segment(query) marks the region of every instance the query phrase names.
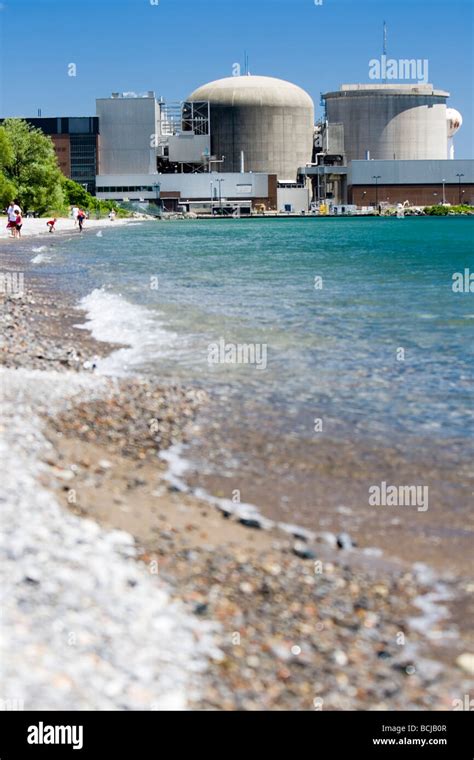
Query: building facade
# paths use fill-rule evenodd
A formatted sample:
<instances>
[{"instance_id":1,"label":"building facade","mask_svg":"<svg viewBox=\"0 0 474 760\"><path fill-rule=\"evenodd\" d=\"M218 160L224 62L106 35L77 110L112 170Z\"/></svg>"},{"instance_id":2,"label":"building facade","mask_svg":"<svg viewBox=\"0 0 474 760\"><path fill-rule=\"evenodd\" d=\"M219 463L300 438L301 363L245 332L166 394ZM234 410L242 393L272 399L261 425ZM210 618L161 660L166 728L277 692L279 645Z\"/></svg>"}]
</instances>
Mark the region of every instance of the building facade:
<instances>
[{"instance_id":1,"label":"building facade","mask_svg":"<svg viewBox=\"0 0 474 760\"><path fill-rule=\"evenodd\" d=\"M361 206L375 206L381 204L392 205L408 201L411 205L428 206L446 203L453 205L462 204L474 204L474 160L434 160L404 161L352 161L348 171L348 202Z\"/></svg>"},{"instance_id":2,"label":"building facade","mask_svg":"<svg viewBox=\"0 0 474 760\"><path fill-rule=\"evenodd\" d=\"M90 194L95 194L96 177L100 170L99 159L99 119L95 117L38 117L36 118L26 118L25 121L51 138L53 142L61 171L67 177L82 185Z\"/></svg>"},{"instance_id":3,"label":"building facade","mask_svg":"<svg viewBox=\"0 0 474 760\"><path fill-rule=\"evenodd\" d=\"M144 174L157 172L157 144L160 132L160 106L152 90L143 95L132 93L113 93L111 97L96 99L96 113L100 123L100 173L105 175Z\"/></svg>"},{"instance_id":4,"label":"building facade","mask_svg":"<svg viewBox=\"0 0 474 760\"><path fill-rule=\"evenodd\" d=\"M264 206L266 210L277 210L277 185L276 176L260 173L211 173L148 174L104 175L97 177L97 197L105 200L128 201L152 201L160 199L164 209L172 212L182 205L191 210L193 206L200 205L215 206L230 203L236 205Z\"/></svg>"}]
</instances>

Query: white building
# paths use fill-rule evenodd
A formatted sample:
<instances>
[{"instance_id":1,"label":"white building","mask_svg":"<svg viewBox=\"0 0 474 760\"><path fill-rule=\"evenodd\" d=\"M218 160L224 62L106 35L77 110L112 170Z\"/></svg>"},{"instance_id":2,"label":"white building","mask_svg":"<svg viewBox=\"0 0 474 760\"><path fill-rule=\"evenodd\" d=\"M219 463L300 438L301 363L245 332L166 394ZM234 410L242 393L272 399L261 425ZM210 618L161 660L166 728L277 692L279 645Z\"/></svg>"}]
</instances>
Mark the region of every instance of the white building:
<instances>
[{"instance_id":1,"label":"white building","mask_svg":"<svg viewBox=\"0 0 474 760\"><path fill-rule=\"evenodd\" d=\"M133 93L114 93L111 98L97 99L96 110L100 125L99 152L99 161L100 173L108 175L139 174L151 174L157 171L157 144L161 129L161 113L160 104L156 99L154 92L150 91L145 95L137 95Z\"/></svg>"},{"instance_id":2,"label":"white building","mask_svg":"<svg viewBox=\"0 0 474 760\"><path fill-rule=\"evenodd\" d=\"M231 201L237 206L241 200L264 204L269 208L271 199L276 196L276 177L267 174L247 172L243 173L205 173L199 173L98 175L97 180L97 198L120 201L131 200L148 200L160 198L166 208L175 208L181 205L192 207L202 201L206 204L222 205Z\"/></svg>"}]
</instances>

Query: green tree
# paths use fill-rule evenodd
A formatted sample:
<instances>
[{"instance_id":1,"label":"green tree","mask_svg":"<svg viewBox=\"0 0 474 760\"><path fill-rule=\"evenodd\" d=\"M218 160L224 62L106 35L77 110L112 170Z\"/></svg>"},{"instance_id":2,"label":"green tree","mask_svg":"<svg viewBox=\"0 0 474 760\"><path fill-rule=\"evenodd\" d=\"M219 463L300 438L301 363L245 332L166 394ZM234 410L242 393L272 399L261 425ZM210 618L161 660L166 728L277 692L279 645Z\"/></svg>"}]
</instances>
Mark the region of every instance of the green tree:
<instances>
[{"instance_id":1,"label":"green tree","mask_svg":"<svg viewBox=\"0 0 474 760\"><path fill-rule=\"evenodd\" d=\"M72 180L63 176L62 181L63 192L67 205L72 206L76 206L85 209L89 209L91 206L93 201L95 200L92 195L87 192L83 186Z\"/></svg>"},{"instance_id":2,"label":"green tree","mask_svg":"<svg viewBox=\"0 0 474 760\"><path fill-rule=\"evenodd\" d=\"M7 131L2 125L0 128L0 171L4 172L3 171L5 166L11 163L13 159L13 152L9 137Z\"/></svg>"},{"instance_id":3,"label":"green tree","mask_svg":"<svg viewBox=\"0 0 474 760\"><path fill-rule=\"evenodd\" d=\"M41 214L52 208L60 208L64 206L64 197L62 187L62 175L59 168L52 140L46 136L38 129L32 127L24 120L13 118L4 120L3 129L6 135L7 141L3 148L5 161L2 171L4 178L16 188L16 196L24 211L33 210ZM0 138L0 155L2 151L2 138Z\"/></svg>"},{"instance_id":4,"label":"green tree","mask_svg":"<svg viewBox=\"0 0 474 760\"><path fill-rule=\"evenodd\" d=\"M2 209L6 208L13 199L16 198L16 188L14 184L5 177L4 170L5 166L12 161L13 153L6 130L2 127L0 127L0 208Z\"/></svg>"}]
</instances>

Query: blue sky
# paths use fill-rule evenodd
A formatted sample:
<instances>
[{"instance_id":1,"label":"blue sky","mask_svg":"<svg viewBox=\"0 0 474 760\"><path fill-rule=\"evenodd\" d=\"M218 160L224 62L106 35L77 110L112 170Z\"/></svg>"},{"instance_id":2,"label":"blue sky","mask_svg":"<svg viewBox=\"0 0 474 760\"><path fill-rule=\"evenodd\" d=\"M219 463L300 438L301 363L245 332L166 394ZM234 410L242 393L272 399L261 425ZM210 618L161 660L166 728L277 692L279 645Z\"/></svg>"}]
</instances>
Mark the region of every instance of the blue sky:
<instances>
[{"instance_id":1,"label":"blue sky","mask_svg":"<svg viewBox=\"0 0 474 760\"><path fill-rule=\"evenodd\" d=\"M388 57L429 59L429 82L452 93L449 104L461 111L465 122L456 139L456 158L473 158L473 7L471 0L323 0L320 6L313 0L159 0L159 5L152 5L153 0L3 0L0 4L1 66L0 115L35 116L40 107L43 115L94 115L96 97L109 96L112 91L144 91L153 89L167 100L182 100L200 84L232 74L233 63L244 61L244 50L248 52L250 73L281 77L299 84L313 96L319 114L320 92L338 89L341 83L368 82L369 60L382 54L382 21L388 22ZM77 66L77 77L67 76L70 62Z\"/></svg>"}]
</instances>

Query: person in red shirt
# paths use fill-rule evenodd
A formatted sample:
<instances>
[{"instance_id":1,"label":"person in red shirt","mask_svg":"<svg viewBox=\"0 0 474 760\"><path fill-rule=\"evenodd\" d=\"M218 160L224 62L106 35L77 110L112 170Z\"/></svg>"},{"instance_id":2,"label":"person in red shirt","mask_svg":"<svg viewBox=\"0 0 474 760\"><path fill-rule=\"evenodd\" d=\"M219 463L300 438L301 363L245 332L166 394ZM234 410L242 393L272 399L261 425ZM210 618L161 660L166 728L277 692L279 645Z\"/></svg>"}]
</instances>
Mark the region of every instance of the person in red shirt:
<instances>
[{"instance_id":1,"label":"person in red shirt","mask_svg":"<svg viewBox=\"0 0 474 760\"><path fill-rule=\"evenodd\" d=\"M57 220L55 217L53 220L49 220L47 223L48 229L49 227L49 232L51 233L55 231L55 225Z\"/></svg>"},{"instance_id":2,"label":"person in red shirt","mask_svg":"<svg viewBox=\"0 0 474 760\"><path fill-rule=\"evenodd\" d=\"M83 231L83 227L84 221L86 217L85 213L83 210L79 210L77 217L77 219L79 226L79 231L81 232Z\"/></svg>"},{"instance_id":3,"label":"person in red shirt","mask_svg":"<svg viewBox=\"0 0 474 760\"><path fill-rule=\"evenodd\" d=\"M22 216L20 212L18 212L16 218L15 224L17 237L21 238L21 230L23 225L23 221Z\"/></svg>"}]
</instances>

